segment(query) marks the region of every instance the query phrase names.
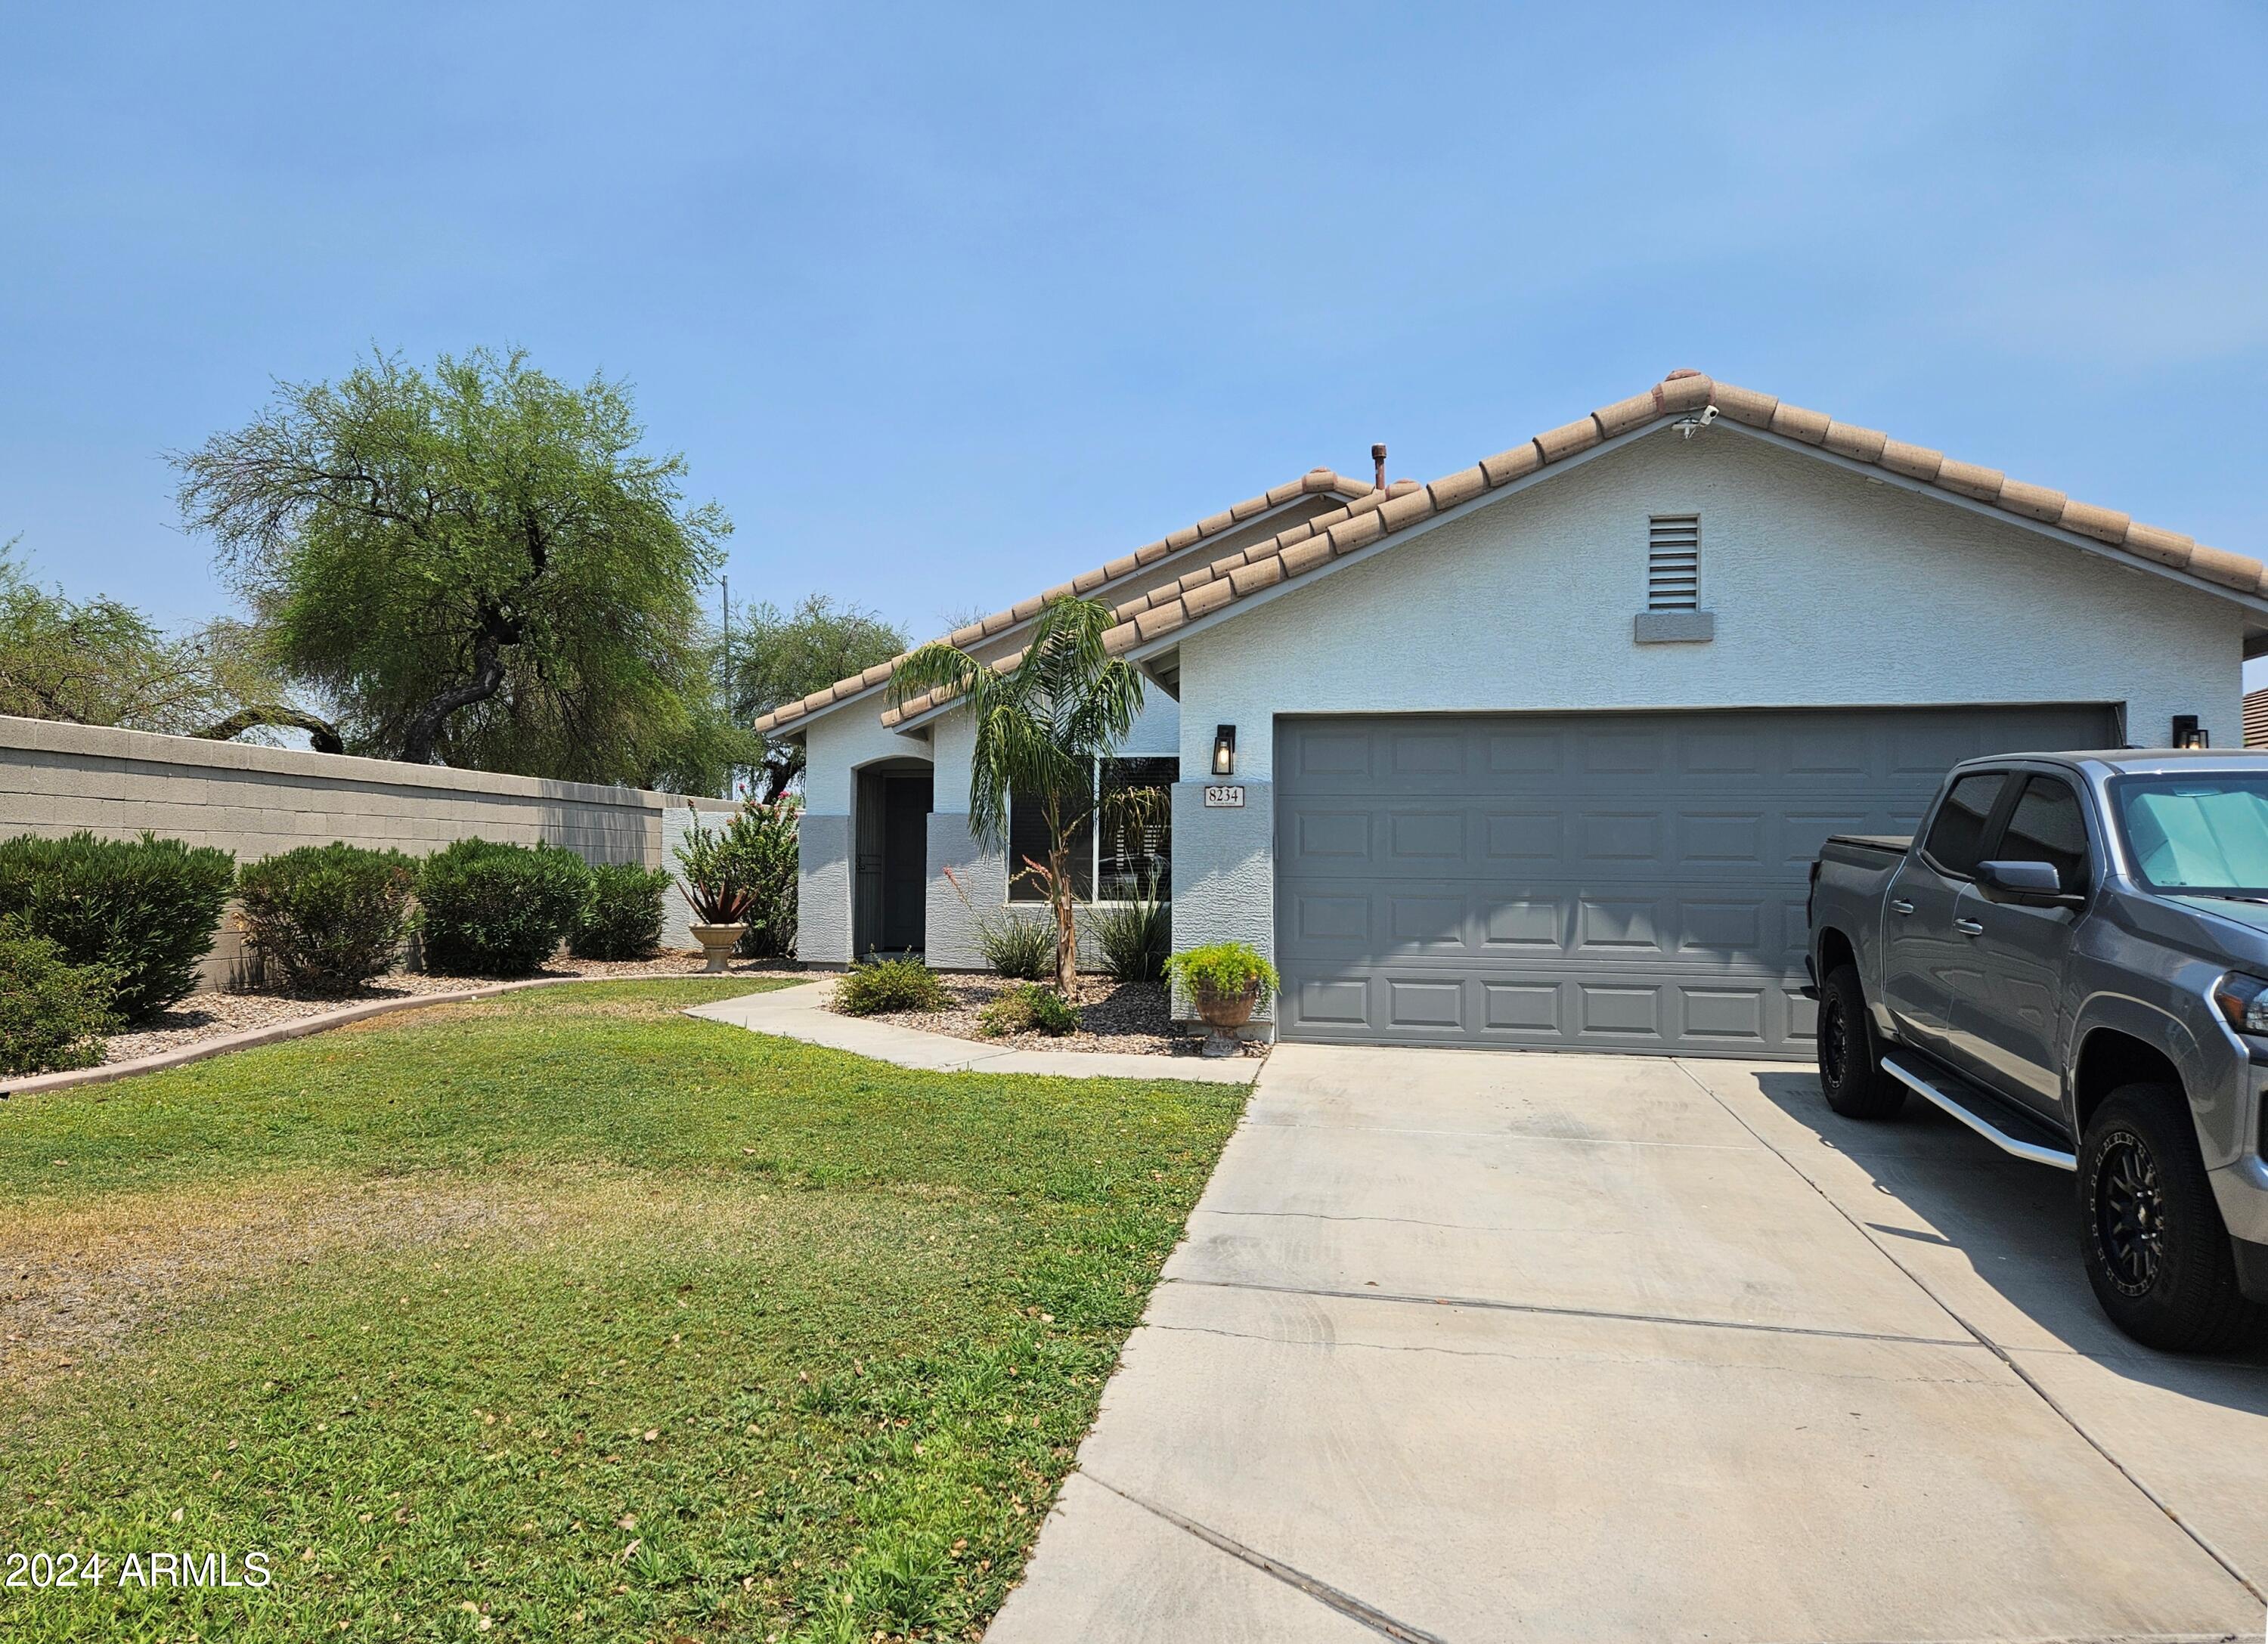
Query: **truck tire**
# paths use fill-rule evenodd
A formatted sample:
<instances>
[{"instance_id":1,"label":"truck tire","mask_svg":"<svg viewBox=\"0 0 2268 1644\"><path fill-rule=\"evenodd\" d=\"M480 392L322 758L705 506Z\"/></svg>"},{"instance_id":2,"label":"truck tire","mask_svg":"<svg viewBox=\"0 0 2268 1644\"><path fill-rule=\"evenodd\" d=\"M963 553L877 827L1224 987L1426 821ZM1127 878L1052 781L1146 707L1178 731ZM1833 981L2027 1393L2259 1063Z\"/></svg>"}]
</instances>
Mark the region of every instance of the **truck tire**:
<instances>
[{"instance_id":1,"label":"truck tire","mask_svg":"<svg viewBox=\"0 0 2268 1644\"><path fill-rule=\"evenodd\" d=\"M2118 1088L2106 1098L2088 1125L2080 1154L2077 1186L2081 1253L2090 1283L2106 1315L2127 1335L2144 1345L2169 1352L2200 1354L2226 1351L2257 1328L2262 1316L2239 1288L2228 1230L2213 1195L2185 1097L2176 1086L2138 1083Z\"/></svg>"},{"instance_id":2,"label":"truck tire","mask_svg":"<svg viewBox=\"0 0 2268 1644\"><path fill-rule=\"evenodd\" d=\"M1880 1048L1856 968L1845 963L1830 972L1822 987L1816 1043L1820 1081L1830 1108L1843 1117L1866 1121L1893 1119L1902 1111L1908 1093L1905 1087L1881 1069Z\"/></svg>"}]
</instances>

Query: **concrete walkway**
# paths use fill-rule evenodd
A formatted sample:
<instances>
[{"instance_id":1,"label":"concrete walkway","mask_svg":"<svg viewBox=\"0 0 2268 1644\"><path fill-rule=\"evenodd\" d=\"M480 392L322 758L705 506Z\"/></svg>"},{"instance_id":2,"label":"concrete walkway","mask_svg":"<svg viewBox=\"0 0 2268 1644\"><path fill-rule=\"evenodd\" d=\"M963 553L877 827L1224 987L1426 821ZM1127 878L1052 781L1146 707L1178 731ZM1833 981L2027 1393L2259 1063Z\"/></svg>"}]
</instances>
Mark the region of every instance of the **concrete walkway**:
<instances>
[{"instance_id":1,"label":"concrete walkway","mask_svg":"<svg viewBox=\"0 0 2268 1644\"><path fill-rule=\"evenodd\" d=\"M689 1009L687 1014L839 1049L905 1067L938 1071L978 1071L1095 1078L1163 1079L1239 1084L1252 1083L1265 1061L1250 1057L1212 1060L1197 1057L1048 1051L1002 1046L904 1027L885 1018L843 1016L823 1008L830 989L823 983L755 994Z\"/></svg>"},{"instance_id":2,"label":"concrete walkway","mask_svg":"<svg viewBox=\"0 0 2268 1644\"><path fill-rule=\"evenodd\" d=\"M1218 1640L2094 1640L2262 1637L2268 1533L2268 1366L2177 1361L2133 1347L2099 1320L2072 1249L2067 1176L2010 1161L1926 1110L1889 1127L1837 1120L1803 1069L1697 1061L1343 1049L1278 1046L1114 1380L1025 1579L990 1630L991 1644Z\"/></svg>"}]
</instances>

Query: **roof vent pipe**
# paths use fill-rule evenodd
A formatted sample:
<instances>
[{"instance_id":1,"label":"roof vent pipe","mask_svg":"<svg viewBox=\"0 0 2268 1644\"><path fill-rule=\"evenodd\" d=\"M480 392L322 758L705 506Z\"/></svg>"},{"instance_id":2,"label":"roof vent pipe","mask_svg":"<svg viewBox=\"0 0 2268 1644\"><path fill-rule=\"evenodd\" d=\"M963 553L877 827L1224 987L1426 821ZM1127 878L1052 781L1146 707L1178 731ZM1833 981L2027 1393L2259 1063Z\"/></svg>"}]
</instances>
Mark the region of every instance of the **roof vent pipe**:
<instances>
[{"instance_id":1,"label":"roof vent pipe","mask_svg":"<svg viewBox=\"0 0 2268 1644\"><path fill-rule=\"evenodd\" d=\"M1374 443L1371 448L1374 468L1374 488L1381 492L1387 488L1386 469L1388 449L1384 443Z\"/></svg>"}]
</instances>

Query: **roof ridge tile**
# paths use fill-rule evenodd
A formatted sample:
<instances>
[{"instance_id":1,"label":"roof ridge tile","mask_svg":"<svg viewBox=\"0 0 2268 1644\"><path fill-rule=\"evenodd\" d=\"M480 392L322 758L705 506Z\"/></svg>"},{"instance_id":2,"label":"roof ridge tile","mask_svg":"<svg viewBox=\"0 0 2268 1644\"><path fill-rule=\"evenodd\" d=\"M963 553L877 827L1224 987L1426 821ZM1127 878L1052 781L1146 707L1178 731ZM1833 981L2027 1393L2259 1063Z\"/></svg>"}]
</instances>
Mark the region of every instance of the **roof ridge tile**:
<instances>
[{"instance_id":1,"label":"roof ridge tile","mask_svg":"<svg viewBox=\"0 0 2268 1644\"><path fill-rule=\"evenodd\" d=\"M1382 492L1357 481L1336 486L1349 501L1116 607L1104 644L1116 656L1148 644L1229 605L1286 583L1627 432L1709 406L1734 421L2080 535L2241 592L2268 596L2268 566L2257 558L2198 544L2182 533L2132 521L2129 516L1918 445L1686 369L1672 372L1646 393L1617 401L1420 488L1400 481ZM932 696L885 712L884 723L899 724L935 703Z\"/></svg>"}]
</instances>

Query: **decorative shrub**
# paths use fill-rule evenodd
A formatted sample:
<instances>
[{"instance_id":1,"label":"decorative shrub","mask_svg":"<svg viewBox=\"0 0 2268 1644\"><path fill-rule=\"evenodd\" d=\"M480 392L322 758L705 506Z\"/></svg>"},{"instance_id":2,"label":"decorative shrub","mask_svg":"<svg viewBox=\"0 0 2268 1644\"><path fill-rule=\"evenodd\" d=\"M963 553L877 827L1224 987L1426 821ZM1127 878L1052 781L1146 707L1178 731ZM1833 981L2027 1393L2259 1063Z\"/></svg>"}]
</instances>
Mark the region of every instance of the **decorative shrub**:
<instances>
[{"instance_id":1,"label":"decorative shrub","mask_svg":"<svg viewBox=\"0 0 2268 1644\"><path fill-rule=\"evenodd\" d=\"M1193 996L1241 997L1250 989L1256 992L1256 1004L1263 1004L1273 995L1278 985L1278 972L1269 960L1250 946L1240 942L1226 942L1197 947L1172 956L1166 963L1167 972Z\"/></svg>"},{"instance_id":2,"label":"decorative shrub","mask_svg":"<svg viewBox=\"0 0 2268 1644\"><path fill-rule=\"evenodd\" d=\"M1161 977L1171 950L1171 919L1169 904L1145 898L1129 902L1097 905L1087 915L1087 927L1105 973L1120 981L1153 981Z\"/></svg>"},{"instance_id":3,"label":"decorative shrub","mask_svg":"<svg viewBox=\"0 0 2268 1644\"><path fill-rule=\"evenodd\" d=\"M754 890L747 881L748 868L744 849L733 840L731 828L710 829L696 814L674 853L681 868L681 888L697 925L728 925L744 923L754 902Z\"/></svg>"},{"instance_id":4,"label":"decorative shrub","mask_svg":"<svg viewBox=\"0 0 2268 1644\"><path fill-rule=\"evenodd\" d=\"M441 974L517 976L534 972L552 957L565 936L575 928L589 892L590 870L574 852L548 845L528 846L464 839L426 859L419 871L417 888L426 967Z\"/></svg>"},{"instance_id":5,"label":"decorative shrub","mask_svg":"<svg viewBox=\"0 0 2268 1644\"><path fill-rule=\"evenodd\" d=\"M595 866L589 869L589 894L570 938L570 950L578 958L602 960L632 960L650 958L659 948L664 915L664 901L673 882L668 871L627 863Z\"/></svg>"},{"instance_id":6,"label":"decorative shrub","mask_svg":"<svg viewBox=\"0 0 2268 1644\"><path fill-rule=\"evenodd\" d=\"M92 1066L102 1061L102 1036L121 1025L112 1002L114 972L107 966L70 965L58 943L30 934L18 923L0 922L0 1075L24 1075Z\"/></svg>"},{"instance_id":7,"label":"decorative shrub","mask_svg":"<svg viewBox=\"0 0 2268 1644\"><path fill-rule=\"evenodd\" d=\"M868 963L853 968L838 981L834 996L835 1008L849 1015L862 1016L906 1011L936 1012L949 1008L950 999L940 980L918 959L897 959Z\"/></svg>"},{"instance_id":8,"label":"decorative shrub","mask_svg":"<svg viewBox=\"0 0 2268 1644\"><path fill-rule=\"evenodd\" d=\"M1050 987L1034 983L1006 991L979 1011L979 1030L989 1036L995 1037L1036 1031L1057 1037L1078 1031L1080 1024L1077 1011Z\"/></svg>"},{"instance_id":9,"label":"decorative shrub","mask_svg":"<svg viewBox=\"0 0 2268 1644\"><path fill-rule=\"evenodd\" d=\"M128 1026L143 1023L186 996L195 987L197 966L210 951L236 872L231 853L145 834L134 840L107 840L84 832L59 840L21 836L0 842L0 920L15 919L26 933L53 942L72 965L106 965L114 974L114 1006Z\"/></svg>"},{"instance_id":10,"label":"decorative shrub","mask_svg":"<svg viewBox=\"0 0 2268 1644\"><path fill-rule=\"evenodd\" d=\"M784 958L794 955L798 936L799 827L801 803L791 796L768 806L749 800L727 826L727 836L740 854L743 880L751 896L745 918L748 927L736 950L741 956L755 958Z\"/></svg>"},{"instance_id":11,"label":"decorative shrub","mask_svg":"<svg viewBox=\"0 0 2268 1644\"><path fill-rule=\"evenodd\" d=\"M409 899L419 871L414 860L398 851L370 849L336 841L326 846L302 847L241 868L238 875L239 916L249 940L265 960L277 964L293 986L316 991L337 991L355 987L389 969L408 924Z\"/></svg>"},{"instance_id":12,"label":"decorative shrub","mask_svg":"<svg viewBox=\"0 0 2268 1644\"><path fill-rule=\"evenodd\" d=\"M1052 923L1005 915L997 920L978 916L976 945L988 964L998 974L1007 979L1042 982L1054 978L1057 955L1057 932Z\"/></svg>"},{"instance_id":13,"label":"decorative shrub","mask_svg":"<svg viewBox=\"0 0 2268 1644\"><path fill-rule=\"evenodd\" d=\"M950 866L941 870L975 921L976 948L996 973L1010 980L1044 981L1054 979L1057 935L1051 921L1045 923L1009 914L994 917L979 913Z\"/></svg>"}]
</instances>

